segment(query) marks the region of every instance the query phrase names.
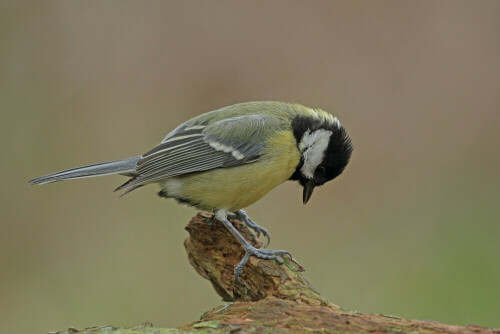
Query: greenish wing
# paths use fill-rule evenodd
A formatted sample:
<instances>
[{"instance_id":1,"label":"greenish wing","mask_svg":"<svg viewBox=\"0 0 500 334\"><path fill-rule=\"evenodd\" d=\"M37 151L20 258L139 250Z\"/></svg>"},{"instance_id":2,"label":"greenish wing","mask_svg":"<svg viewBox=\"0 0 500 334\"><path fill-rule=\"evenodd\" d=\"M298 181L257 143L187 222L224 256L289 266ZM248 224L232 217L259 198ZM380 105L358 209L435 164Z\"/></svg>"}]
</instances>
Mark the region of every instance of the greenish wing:
<instances>
[{"instance_id":1,"label":"greenish wing","mask_svg":"<svg viewBox=\"0 0 500 334\"><path fill-rule=\"evenodd\" d=\"M155 148L143 155L136 168L137 176L128 182L124 187L138 186L147 183L171 177L218 168L233 167L254 162L260 158L267 138L275 132L281 130L284 126L281 120L271 115L245 115L222 120L208 125L192 123L186 123L180 126L171 133Z\"/></svg>"}]
</instances>

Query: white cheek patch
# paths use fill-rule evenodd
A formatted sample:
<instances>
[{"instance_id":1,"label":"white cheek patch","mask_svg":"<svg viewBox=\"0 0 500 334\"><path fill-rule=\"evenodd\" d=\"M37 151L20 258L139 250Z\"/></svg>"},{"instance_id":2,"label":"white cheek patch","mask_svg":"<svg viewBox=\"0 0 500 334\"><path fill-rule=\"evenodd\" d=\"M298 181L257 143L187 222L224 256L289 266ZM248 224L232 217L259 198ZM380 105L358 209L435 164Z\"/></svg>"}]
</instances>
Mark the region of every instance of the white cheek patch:
<instances>
[{"instance_id":1,"label":"white cheek patch","mask_svg":"<svg viewBox=\"0 0 500 334\"><path fill-rule=\"evenodd\" d=\"M299 148L302 153L302 156L304 160L304 163L301 169L303 175L309 178L313 178L316 169L318 165L322 162L327 148L329 143L330 136L332 135L332 131L321 129L315 131L311 133L309 130L304 134L300 143Z\"/></svg>"}]
</instances>

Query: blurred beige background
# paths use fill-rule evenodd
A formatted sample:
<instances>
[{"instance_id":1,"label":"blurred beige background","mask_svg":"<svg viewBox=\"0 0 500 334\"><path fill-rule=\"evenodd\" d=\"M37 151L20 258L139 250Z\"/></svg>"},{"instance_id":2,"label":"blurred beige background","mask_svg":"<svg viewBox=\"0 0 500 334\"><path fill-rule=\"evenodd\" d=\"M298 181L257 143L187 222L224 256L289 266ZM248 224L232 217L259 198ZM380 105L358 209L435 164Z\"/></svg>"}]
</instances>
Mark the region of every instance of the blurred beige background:
<instances>
[{"instance_id":1,"label":"blurred beige background","mask_svg":"<svg viewBox=\"0 0 500 334\"><path fill-rule=\"evenodd\" d=\"M156 187L146 187L120 199L112 190L125 180L118 176L80 180L37 187L27 185L28 179L57 170L144 153L160 141L167 132L192 116L234 103L255 100L293 101L334 112L348 129L356 149L345 174L316 192L307 207L301 204L301 188L289 181L246 211L272 234L272 247L288 249L307 268L307 277L325 297L347 309L448 322L500 327L500 157L500 1L256 1L248 2L212 1L144 2L128 1L48 2L0 1L0 140L2 144L0 232L0 333L39 333L66 328L108 324L132 326L147 320L158 326L178 326L198 318L204 311L222 303L211 287L190 268L183 247L185 223L197 212L158 197Z\"/></svg>"}]
</instances>

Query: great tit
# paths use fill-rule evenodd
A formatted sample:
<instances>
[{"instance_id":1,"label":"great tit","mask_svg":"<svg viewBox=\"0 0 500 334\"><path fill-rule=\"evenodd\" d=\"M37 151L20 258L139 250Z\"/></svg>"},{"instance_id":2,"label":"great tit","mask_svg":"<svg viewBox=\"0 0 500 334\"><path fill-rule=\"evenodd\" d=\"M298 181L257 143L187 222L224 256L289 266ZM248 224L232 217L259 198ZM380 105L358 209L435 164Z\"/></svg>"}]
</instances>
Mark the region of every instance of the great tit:
<instances>
[{"instance_id":1,"label":"great tit","mask_svg":"<svg viewBox=\"0 0 500 334\"><path fill-rule=\"evenodd\" d=\"M320 186L341 174L349 161L353 148L346 131L337 118L322 110L310 108L297 104L267 101L235 104L197 116L180 125L166 136L157 146L143 155L71 169L39 177L28 182L32 184L44 184L63 180L114 174L130 176L129 180L115 190L125 190L124 194L150 183L158 183L161 189L159 195L196 208L214 213L216 219L221 222L241 244L246 253L235 269L235 278L238 283L245 264L252 255L262 259L276 259L282 256L292 256L286 251L254 248L230 222L228 218L237 218L255 231L258 236L262 232L270 240L266 230L253 222L242 209L254 203L280 184L288 180L298 181L303 188L303 204L307 203L315 187Z\"/></svg>"}]
</instances>

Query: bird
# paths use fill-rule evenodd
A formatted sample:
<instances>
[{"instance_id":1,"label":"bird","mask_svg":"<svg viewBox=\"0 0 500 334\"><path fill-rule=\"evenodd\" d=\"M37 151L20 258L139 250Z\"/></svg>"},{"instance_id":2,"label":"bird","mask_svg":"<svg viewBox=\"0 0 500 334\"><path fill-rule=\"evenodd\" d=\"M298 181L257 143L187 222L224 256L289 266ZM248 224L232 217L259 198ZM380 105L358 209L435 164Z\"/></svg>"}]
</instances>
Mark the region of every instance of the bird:
<instances>
[{"instance_id":1,"label":"bird","mask_svg":"<svg viewBox=\"0 0 500 334\"><path fill-rule=\"evenodd\" d=\"M29 184L44 184L65 180L115 174L121 174L130 178L114 191L123 190L122 196L147 184L155 183L160 186L159 196L172 199L182 204L213 213L215 219L223 224L242 246L245 254L234 270L235 281L241 283L240 276L251 255L261 259L282 260L283 255L292 259L288 251L253 247L229 221L235 218L243 222L259 236L263 233L269 244L270 236L266 229L255 223L247 214L244 209L259 200L274 188L288 180L299 182L303 189L303 204L309 201L314 189L334 179L343 172L350 159L353 149L352 141L336 116L317 108L310 108L300 104L270 101L240 103L228 106L199 115L183 123L166 135L158 145L144 154L124 159L94 164L53 173L30 180Z\"/></svg>"}]
</instances>

